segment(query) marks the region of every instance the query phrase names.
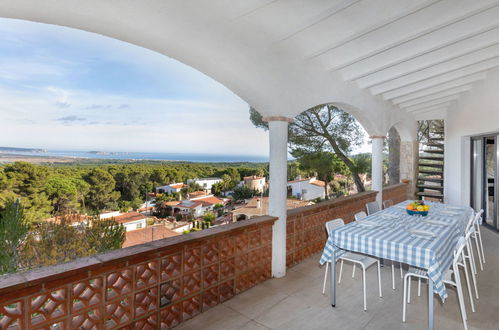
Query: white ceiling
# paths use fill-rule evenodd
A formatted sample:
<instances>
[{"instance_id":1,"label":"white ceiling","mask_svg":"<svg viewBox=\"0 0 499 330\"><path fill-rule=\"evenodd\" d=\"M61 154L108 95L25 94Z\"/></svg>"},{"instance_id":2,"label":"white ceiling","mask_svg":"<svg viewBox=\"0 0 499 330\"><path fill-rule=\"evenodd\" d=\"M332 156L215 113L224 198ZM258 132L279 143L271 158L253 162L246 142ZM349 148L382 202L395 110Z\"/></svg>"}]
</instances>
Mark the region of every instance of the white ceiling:
<instances>
[{"instance_id":1,"label":"white ceiling","mask_svg":"<svg viewBox=\"0 0 499 330\"><path fill-rule=\"evenodd\" d=\"M49 0L41 6L39 0L1 0L0 5L0 16L25 19L68 26L99 33L155 50L192 66L216 79L266 114L293 116L314 105L329 102L336 102L355 115L371 134L384 134L390 126L408 118L417 118L433 112L443 113L462 96L487 77L487 72L499 65L499 0L197 0L106 0Z\"/></svg>"}]
</instances>

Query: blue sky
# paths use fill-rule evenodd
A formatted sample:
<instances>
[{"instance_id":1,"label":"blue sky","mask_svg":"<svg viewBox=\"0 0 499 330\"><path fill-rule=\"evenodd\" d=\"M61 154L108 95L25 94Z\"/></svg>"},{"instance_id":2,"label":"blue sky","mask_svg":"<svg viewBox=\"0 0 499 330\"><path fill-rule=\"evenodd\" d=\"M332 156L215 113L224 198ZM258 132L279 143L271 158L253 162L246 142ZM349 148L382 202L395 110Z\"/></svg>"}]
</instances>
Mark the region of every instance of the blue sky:
<instances>
[{"instance_id":1,"label":"blue sky","mask_svg":"<svg viewBox=\"0 0 499 330\"><path fill-rule=\"evenodd\" d=\"M268 155L268 133L254 127L248 119L248 105L225 87L201 73L174 60L146 49L95 34L62 27L17 20L0 19L0 116L0 146L33 147L61 150L87 150L173 152L223 154Z\"/></svg>"}]
</instances>

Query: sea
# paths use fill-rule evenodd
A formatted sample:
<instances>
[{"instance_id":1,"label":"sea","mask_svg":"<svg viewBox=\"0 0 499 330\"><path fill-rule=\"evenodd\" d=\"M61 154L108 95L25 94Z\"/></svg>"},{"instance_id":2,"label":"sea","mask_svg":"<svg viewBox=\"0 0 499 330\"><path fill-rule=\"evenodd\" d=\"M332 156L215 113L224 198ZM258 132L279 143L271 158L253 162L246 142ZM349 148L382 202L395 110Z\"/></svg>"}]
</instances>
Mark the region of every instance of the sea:
<instances>
[{"instance_id":1,"label":"sea","mask_svg":"<svg viewBox=\"0 0 499 330\"><path fill-rule=\"evenodd\" d=\"M43 152L37 151L23 151L15 152L9 151L8 154L31 156L75 158L75 159L84 158L96 159L137 160L151 160L174 161L201 162L268 162L268 157L251 155L235 155L213 154L179 153L166 153L144 152L114 152L92 151L71 151L49 150L44 150Z\"/></svg>"}]
</instances>

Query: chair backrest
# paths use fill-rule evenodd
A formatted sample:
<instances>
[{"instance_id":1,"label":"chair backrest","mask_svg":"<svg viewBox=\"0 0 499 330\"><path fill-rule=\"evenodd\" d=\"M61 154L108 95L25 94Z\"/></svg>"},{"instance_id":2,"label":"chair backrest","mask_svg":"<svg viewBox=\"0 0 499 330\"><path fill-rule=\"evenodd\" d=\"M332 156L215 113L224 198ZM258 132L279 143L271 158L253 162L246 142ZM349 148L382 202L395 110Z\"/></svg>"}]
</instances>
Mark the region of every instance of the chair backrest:
<instances>
[{"instance_id":1,"label":"chair backrest","mask_svg":"<svg viewBox=\"0 0 499 330\"><path fill-rule=\"evenodd\" d=\"M481 225L482 221L482 216L484 212L484 211L482 208L480 211L475 214L474 220L474 224L477 225Z\"/></svg>"},{"instance_id":2,"label":"chair backrest","mask_svg":"<svg viewBox=\"0 0 499 330\"><path fill-rule=\"evenodd\" d=\"M482 208L480 211L476 213L471 215L466 226L465 233L465 234L469 232L473 232L475 228L474 229L474 224L476 224L480 219L483 212L484 212Z\"/></svg>"},{"instance_id":3,"label":"chair backrest","mask_svg":"<svg viewBox=\"0 0 499 330\"><path fill-rule=\"evenodd\" d=\"M332 220L326 222L325 227L326 225L326 230L328 235L328 237L333 230L344 225L344 223L343 219L339 218Z\"/></svg>"},{"instance_id":4,"label":"chair backrest","mask_svg":"<svg viewBox=\"0 0 499 330\"><path fill-rule=\"evenodd\" d=\"M359 211L361 212L357 212L354 216L355 221L358 221L363 219L368 216L367 215L364 211Z\"/></svg>"},{"instance_id":5,"label":"chair backrest","mask_svg":"<svg viewBox=\"0 0 499 330\"><path fill-rule=\"evenodd\" d=\"M391 200L387 200L383 201L383 208L385 209L394 205L394 204L393 200L389 199Z\"/></svg>"},{"instance_id":6,"label":"chair backrest","mask_svg":"<svg viewBox=\"0 0 499 330\"><path fill-rule=\"evenodd\" d=\"M376 202L369 202L371 203L367 203L366 206L367 214L370 215L379 211L380 211L380 207L378 203Z\"/></svg>"},{"instance_id":7,"label":"chair backrest","mask_svg":"<svg viewBox=\"0 0 499 330\"><path fill-rule=\"evenodd\" d=\"M454 255L453 264L457 264L460 260L461 256L463 252L464 247L466 244L467 239L469 239L469 235L465 235L468 237L463 236L459 238L457 243L454 249Z\"/></svg>"}]
</instances>

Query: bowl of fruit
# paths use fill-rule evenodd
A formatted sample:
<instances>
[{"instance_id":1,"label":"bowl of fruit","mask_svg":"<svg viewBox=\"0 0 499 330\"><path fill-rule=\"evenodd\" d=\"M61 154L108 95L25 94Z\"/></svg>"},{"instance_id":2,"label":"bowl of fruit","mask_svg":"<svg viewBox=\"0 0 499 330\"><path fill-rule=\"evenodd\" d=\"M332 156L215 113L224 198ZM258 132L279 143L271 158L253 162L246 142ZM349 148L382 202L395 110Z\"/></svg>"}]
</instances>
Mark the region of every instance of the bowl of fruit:
<instances>
[{"instance_id":1,"label":"bowl of fruit","mask_svg":"<svg viewBox=\"0 0 499 330\"><path fill-rule=\"evenodd\" d=\"M426 204L422 200L418 200L410 203L406 206L406 210L409 215L414 215L427 216L430 208L430 206Z\"/></svg>"}]
</instances>

